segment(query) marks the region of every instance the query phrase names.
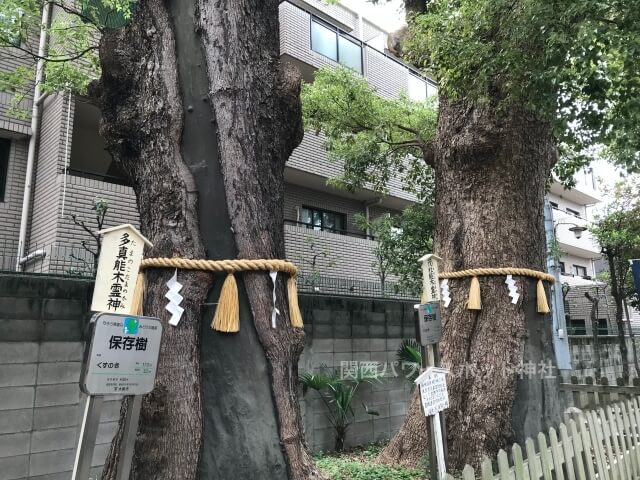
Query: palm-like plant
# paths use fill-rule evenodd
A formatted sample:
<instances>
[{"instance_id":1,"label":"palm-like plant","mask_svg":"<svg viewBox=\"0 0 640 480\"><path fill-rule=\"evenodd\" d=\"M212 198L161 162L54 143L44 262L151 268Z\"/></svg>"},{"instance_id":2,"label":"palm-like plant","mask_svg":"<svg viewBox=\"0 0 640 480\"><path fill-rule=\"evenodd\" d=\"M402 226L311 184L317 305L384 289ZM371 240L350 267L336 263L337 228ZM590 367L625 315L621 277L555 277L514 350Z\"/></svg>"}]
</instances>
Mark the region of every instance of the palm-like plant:
<instances>
[{"instance_id":1,"label":"palm-like plant","mask_svg":"<svg viewBox=\"0 0 640 480\"><path fill-rule=\"evenodd\" d=\"M421 347L416 340L410 339L404 339L400 345L396 353L396 356L399 362L402 367L403 373L408 371L409 372L404 376L413 384L420 372L420 368L422 364L422 358Z\"/></svg>"},{"instance_id":2,"label":"palm-like plant","mask_svg":"<svg viewBox=\"0 0 640 480\"><path fill-rule=\"evenodd\" d=\"M359 367L350 373L349 378L342 378L335 369L326 374L327 366L322 366L320 373L305 372L300 375L299 380L303 389L303 395L311 389L316 391L327 407L327 416L335 432L335 450L339 452L343 450L348 427L354 422L355 415L352 405L353 399L359 385L380 380L381 374L369 368ZM378 416L378 412L372 411L363 403L366 413Z\"/></svg>"}]
</instances>

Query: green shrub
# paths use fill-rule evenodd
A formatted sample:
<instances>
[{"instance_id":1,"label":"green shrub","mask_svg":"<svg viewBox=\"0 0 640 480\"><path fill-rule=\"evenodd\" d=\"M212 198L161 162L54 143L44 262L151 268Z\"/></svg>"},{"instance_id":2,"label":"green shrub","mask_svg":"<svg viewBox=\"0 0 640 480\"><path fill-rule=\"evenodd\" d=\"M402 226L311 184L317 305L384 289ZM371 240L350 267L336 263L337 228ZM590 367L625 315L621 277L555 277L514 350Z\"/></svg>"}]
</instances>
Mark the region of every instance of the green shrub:
<instances>
[{"instance_id":1,"label":"green shrub","mask_svg":"<svg viewBox=\"0 0 640 480\"><path fill-rule=\"evenodd\" d=\"M384 465L380 465L373 463L373 456L356 458L345 456L320 456L316 458L316 464L321 471L331 480L420 480L425 478L427 474L423 471L402 467L393 467Z\"/></svg>"}]
</instances>

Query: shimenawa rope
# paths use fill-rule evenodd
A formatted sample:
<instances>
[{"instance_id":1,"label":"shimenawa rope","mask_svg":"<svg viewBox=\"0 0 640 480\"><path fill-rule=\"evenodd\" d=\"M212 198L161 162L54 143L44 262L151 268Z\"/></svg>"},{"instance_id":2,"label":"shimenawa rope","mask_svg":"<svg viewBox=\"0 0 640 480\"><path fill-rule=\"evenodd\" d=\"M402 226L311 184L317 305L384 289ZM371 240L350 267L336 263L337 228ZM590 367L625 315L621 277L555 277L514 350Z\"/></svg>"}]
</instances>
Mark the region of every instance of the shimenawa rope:
<instances>
[{"instance_id":1,"label":"shimenawa rope","mask_svg":"<svg viewBox=\"0 0 640 480\"><path fill-rule=\"evenodd\" d=\"M458 279L467 277L471 277L469 296L467 307L470 310L481 310L481 303L480 286L477 276L495 276L510 275L531 277L537 279L537 312L545 314L550 312L543 283L544 280L550 283L555 283L555 277L547 273L535 270L525 268L509 267L504 268L480 268L449 272L442 272L437 276L441 279Z\"/></svg>"},{"instance_id":2,"label":"shimenawa rope","mask_svg":"<svg viewBox=\"0 0 640 480\"><path fill-rule=\"evenodd\" d=\"M298 301L297 290L297 268L293 263L278 259L253 259L211 260L180 258L165 258L159 257L142 260L132 303L133 313L142 314L143 299L145 286L144 269L149 268L174 268L218 272L227 272L213 320L211 325L214 330L225 332L239 332L239 310L238 291L234 273L244 271L276 271L288 274L287 288L290 322L293 327L302 328L303 324Z\"/></svg>"}]
</instances>

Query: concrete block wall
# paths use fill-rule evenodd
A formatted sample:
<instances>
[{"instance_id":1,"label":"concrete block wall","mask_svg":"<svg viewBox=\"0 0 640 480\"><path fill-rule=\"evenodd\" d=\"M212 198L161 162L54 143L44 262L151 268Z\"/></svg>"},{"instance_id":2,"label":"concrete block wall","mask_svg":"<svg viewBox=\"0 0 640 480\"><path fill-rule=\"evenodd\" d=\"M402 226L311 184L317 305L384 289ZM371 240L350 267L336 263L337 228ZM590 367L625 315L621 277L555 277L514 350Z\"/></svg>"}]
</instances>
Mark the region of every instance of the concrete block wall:
<instances>
[{"instance_id":1,"label":"concrete block wall","mask_svg":"<svg viewBox=\"0 0 640 480\"><path fill-rule=\"evenodd\" d=\"M85 398L78 385L83 352L83 336L88 313L88 305L93 283L79 280L59 279L13 275L0 275L0 480L28 479L53 480L70 478ZM107 398L103 411L93 462L96 472L103 463L116 427L119 414L120 397Z\"/></svg>"},{"instance_id":2,"label":"concrete block wall","mask_svg":"<svg viewBox=\"0 0 640 480\"><path fill-rule=\"evenodd\" d=\"M571 375L576 375L579 379L583 379L588 376L595 377L595 354L593 337L589 336L569 336L569 340L572 369ZM622 358L619 346L619 339L615 336L600 336L599 341L600 363L602 376L607 378L613 383L614 380L622 377ZM634 365L633 355L632 338L626 337L625 339L627 346L630 374L631 378L637 377ZM636 340L636 346L640 352L640 341Z\"/></svg>"},{"instance_id":3,"label":"concrete block wall","mask_svg":"<svg viewBox=\"0 0 640 480\"><path fill-rule=\"evenodd\" d=\"M371 368L372 362L378 364L378 371L385 376L379 383L361 385L356 392L352 405L355 411L355 421L347 430L346 447L355 446L388 439L394 435L403 423L411 393L411 384L403 375L396 358L396 352L403 338L414 338L413 303L383 300L354 299L309 295L301 295L300 302L305 321L306 345L299 363L299 371L317 371L325 368L334 369L339 372L351 362L365 362L366 368ZM309 391L301 398L307 443L315 451L333 450L334 445L334 434L327 417L325 404L315 391ZM376 411L380 414L374 417L366 413L363 403L371 410Z\"/></svg>"}]
</instances>

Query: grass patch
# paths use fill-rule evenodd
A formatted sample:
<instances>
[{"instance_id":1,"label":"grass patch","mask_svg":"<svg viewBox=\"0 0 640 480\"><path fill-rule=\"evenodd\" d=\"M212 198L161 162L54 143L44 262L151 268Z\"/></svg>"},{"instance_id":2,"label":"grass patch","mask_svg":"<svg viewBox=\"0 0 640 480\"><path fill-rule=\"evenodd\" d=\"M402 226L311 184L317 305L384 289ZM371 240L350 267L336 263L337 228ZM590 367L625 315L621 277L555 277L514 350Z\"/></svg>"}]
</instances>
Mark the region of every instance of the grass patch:
<instances>
[{"instance_id":1,"label":"grass patch","mask_svg":"<svg viewBox=\"0 0 640 480\"><path fill-rule=\"evenodd\" d=\"M357 448L353 450L339 454L334 453L317 455L315 458L317 467L331 480L423 480L426 476L426 471L402 467L394 467L375 464L374 459L381 449L381 445L373 445L365 447Z\"/></svg>"}]
</instances>

